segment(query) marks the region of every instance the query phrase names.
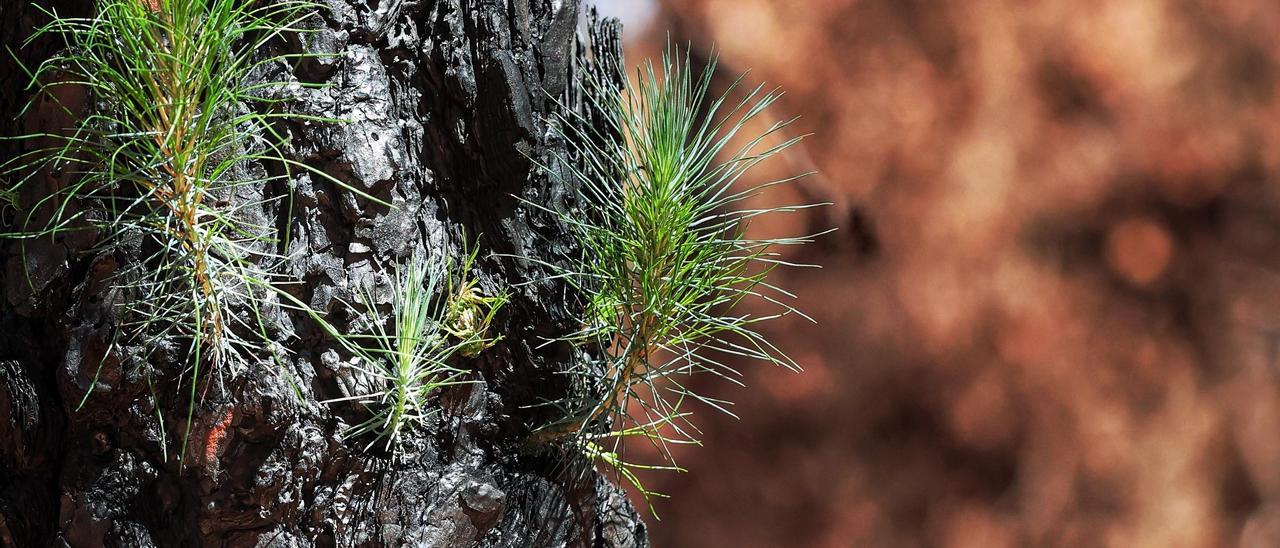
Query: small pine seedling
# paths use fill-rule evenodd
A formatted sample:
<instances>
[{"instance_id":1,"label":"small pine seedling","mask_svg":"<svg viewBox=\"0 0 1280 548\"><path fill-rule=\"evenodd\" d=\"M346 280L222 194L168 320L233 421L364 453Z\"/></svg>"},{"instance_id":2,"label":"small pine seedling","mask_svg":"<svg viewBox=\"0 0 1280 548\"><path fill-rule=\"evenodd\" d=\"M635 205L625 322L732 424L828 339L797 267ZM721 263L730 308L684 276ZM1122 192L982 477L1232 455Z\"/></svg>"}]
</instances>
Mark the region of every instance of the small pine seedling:
<instances>
[{"instance_id":1,"label":"small pine seedling","mask_svg":"<svg viewBox=\"0 0 1280 548\"><path fill-rule=\"evenodd\" d=\"M446 332L463 343L459 348L459 353L465 357L474 357L497 342L502 337L485 338L494 315L508 300L508 295L504 292L492 297L483 295L477 287L477 280L469 275L478 253L477 247L469 253L459 272L449 277L448 300L446 315L443 325Z\"/></svg>"},{"instance_id":2,"label":"small pine seedling","mask_svg":"<svg viewBox=\"0 0 1280 548\"><path fill-rule=\"evenodd\" d=\"M256 57L265 44L294 28L316 4L306 1L256 2L249 0L102 0L94 19L65 18L48 11L51 20L27 40L54 33L67 41L67 49L28 72L39 97L49 98L69 116L77 115L59 101L58 88L82 89L90 99L89 111L64 132L18 136L33 143L49 143L0 164L0 172L15 178L0 194L21 212L17 230L4 236L23 239L58 236L63 232L88 230L95 234L98 253L125 252L140 241L141 255L112 274L110 281L122 296L113 341L143 347L143 360L164 348L185 348L189 401L184 453L203 373L226 363L250 364L269 342L259 313L267 295L277 290L273 269L283 258L275 254L276 228L250 214L288 196L268 197L267 185L289 176L247 175L253 162L266 162L311 169L278 153L283 139L270 125L276 118L327 120L279 111L281 100L267 96L286 82L254 82L253 75L268 64L290 61L291 55ZM41 169L69 174L69 183L46 192L38 185ZM244 203L243 196L262 196ZM231 313L230 306L249 313Z\"/></svg>"},{"instance_id":3,"label":"small pine seedling","mask_svg":"<svg viewBox=\"0 0 1280 548\"><path fill-rule=\"evenodd\" d=\"M731 415L728 402L697 393L685 381L693 374L711 374L739 384L739 373L727 358L755 360L799 371L799 366L755 329L759 323L793 313L808 318L780 299L794 296L766 281L771 270L784 263L775 248L807 243L816 235L788 238L752 239L745 234L749 222L760 215L791 212L821 204L752 209L740 205L770 187L796 180L798 176L742 188L735 183L753 167L799 141L779 135L795 119L773 123L751 136L751 126L781 95L760 86L743 91L741 101L730 101L742 80L740 76L723 95L710 100L708 91L716 63L714 56L697 78L692 73L687 52L683 61L670 50L662 57L660 72L650 60L638 70L638 85L624 94L608 83L590 79L587 86L604 114L604 128L593 129L586 119L569 114L560 120L572 157L561 162L573 175L582 212L555 212L580 243L581 254L554 268L587 299L584 327L566 339L595 350L598 362L580 364L572 370L577 388L569 400L557 403L565 418L534 433L534 442L566 441L592 461L612 468L647 497L658 494L644 488L634 471L655 468L681 471L671 457L670 444L700 444L683 402L695 400ZM621 439L642 438L656 446L668 464L649 467L622 460ZM751 297L779 306L776 313L759 316L737 311L737 305Z\"/></svg>"},{"instance_id":4,"label":"small pine seedling","mask_svg":"<svg viewBox=\"0 0 1280 548\"><path fill-rule=\"evenodd\" d=\"M472 357L491 346L499 339L486 336L490 321L507 300L506 294L484 297L468 273L477 253L473 250L459 268L451 259L425 259L415 253L407 265L398 268L391 291L391 327L379 320L375 291L366 285L359 293L364 315L372 326L372 333L365 335L342 335L337 338L356 358L354 368L377 383L379 388L373 392L331 400L326 403L356 400L372 413L371 417L344 432L347 438L373 436L365 450L383 440L388 451L395 449L406 431L422 423L432 413L428 398L443 387L471 382L462 379L468 372L451 364L456 356Z\"/></svg>"}]
</instances>

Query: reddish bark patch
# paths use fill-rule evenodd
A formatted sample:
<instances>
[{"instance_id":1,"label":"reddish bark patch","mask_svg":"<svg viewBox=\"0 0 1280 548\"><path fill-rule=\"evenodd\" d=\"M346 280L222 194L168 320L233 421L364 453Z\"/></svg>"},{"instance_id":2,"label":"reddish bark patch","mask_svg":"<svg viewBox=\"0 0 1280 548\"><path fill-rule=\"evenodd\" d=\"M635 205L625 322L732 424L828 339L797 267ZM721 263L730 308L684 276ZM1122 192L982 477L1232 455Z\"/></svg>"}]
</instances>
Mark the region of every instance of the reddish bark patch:
<instances>
[{"instance_id":1,"label":"reddish bark patch","mask_svg":"<svg viewBox=\"0 0 1280 548\"><path fill-rule=\"evenodd\" d=\"M233 407L228 407L222 420L212 426L206 434L205 445L205 460L206 464L212 464L217 460L219 452L226 440L228 430L231 424L233 416Z\"/></svg>"}]
</instances>

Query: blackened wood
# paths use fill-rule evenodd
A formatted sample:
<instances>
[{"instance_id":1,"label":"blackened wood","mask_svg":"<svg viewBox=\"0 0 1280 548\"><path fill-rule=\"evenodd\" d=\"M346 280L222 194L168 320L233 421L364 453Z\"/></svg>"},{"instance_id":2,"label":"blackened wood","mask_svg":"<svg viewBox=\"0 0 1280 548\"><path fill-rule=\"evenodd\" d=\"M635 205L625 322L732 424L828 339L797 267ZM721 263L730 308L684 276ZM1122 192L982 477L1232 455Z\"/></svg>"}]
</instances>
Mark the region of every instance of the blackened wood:
<instances>
[{"instance_id":1,"label":"blackened wood","mask_svg":"<svg viewBox=\"0 0 1280 548\"><path fill-rule=\"evenodd\" d=\"M560 282L514 285L546 277L545 269L510 256L554 258L572 250L561 222L518 201L517 197L554 207L573 207L564 178L550 177L539 165L555 166L565 149L547 125L556 109L573 108L596 120L580 82L588 71L610 78L621 57L617 22L592 20L582 35L577 0L325 0L325 8L305 22L314 31L271 44L272 52L310 52L324 56L266 68L259 79L327 84L319 89L293 85L276 93L293 112L344 119L346 123L281 123L290 140L286 153L396 206L388 209L300 171L292 174L292 208L279 201L251 213L290 232L284 274L302 282L289 290L327 315L339 329L356 329L353 288L385 277L414 250L460 257L464 240L478 242L483 255L474 270L484 291L512 288L512 301L493 325L504 340L468 364L479 383L446 391L428 435L416 436L399 458L339 436L340 429L366 416L357 406L318 403L345 394L353 380L338 346L303 315L276 310L266 317L271 336L286 352L280 362L211 372L202 378L202 395L185 460L175 454L185 427L187 399L179 387L186 365L178 358L138 363L128 346L108 353L114 293L103 280L129 256L96 256L83 236L2 245L4 301L0 305L0 546L646 546L645 526L620 490L593 474L578 482L556 456L531 454L523 444L530 427L549 418L533 404L562 397L568 348L543 342L574 329L573 296ZM29 93L14 62L0 61L0 129L7 135L67 125L39 108L14 119ZM30 66L61 46L53 40L17 47L41 16L22 1L0 1L1 38ZM284 195L289 189L280 182L237 201ZM82 1L45 4L71 14L91 11ZM30 145L4 140L0 152L9 156ZM262 164L246 170L282 174L280 165ZM15 212L5 211L4 223L11 228Z\"/></svg>"}]
</instances>

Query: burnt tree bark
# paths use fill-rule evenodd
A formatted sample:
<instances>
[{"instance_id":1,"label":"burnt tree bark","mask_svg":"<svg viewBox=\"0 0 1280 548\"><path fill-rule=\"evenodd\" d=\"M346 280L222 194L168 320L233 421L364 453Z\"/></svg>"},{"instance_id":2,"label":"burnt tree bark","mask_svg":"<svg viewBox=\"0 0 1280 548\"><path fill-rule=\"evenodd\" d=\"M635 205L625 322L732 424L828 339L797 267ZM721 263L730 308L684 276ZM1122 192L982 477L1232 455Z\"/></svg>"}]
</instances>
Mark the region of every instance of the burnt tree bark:
<instances>
[{"instance_id":1,"label":"burnt tree bark","mask_svg":"<svg viewBox=\"0 0 1280 548\"><path fill-rule=\"evenodd\" d=\"M0 320L0 546L645 546L645 527L621 490L594 474L577 481L558 457L529 453L523 445L530 427L544 419L528 406L560 396L569 349L542 341L574 329L575 319L566 310L567 287L553 281L515 286L548 275L534 264L510 256L553 257L569 251L562 224L515 198L558 207L572 206L565 183L539 169L566 149L548 130L548 116L560 108L592 109L582 96L581 73L620 59L620 26L592 18L582 34L578 0L323 0L324 7L306 21L316 31L270 45L280 51L324 54L290 67L281 63L261 78L327 84L324 88L292 86L280 92L294 112L349 120L339 124L285 122L279 128L291 137L286 153L396 206L387 209L303 172L292 174L293 208L276 203L257 213L291 232L286 275L303 283L290 290L343 328L355 287L388 273L414 249L459 257L464 239L478 239L482 255L473 271L487 293L510 286L513 296L492 327L505 338L468 365L478 383L447 389L440 398L441 413L400 459L339 437L340 429L364 416L357 406L318 403L344 394L340 349L303 315L278 311L267 318L273 339L291 351L278 366L266 357L258 367L220 373L203 391L184 463L165 444L185 428L186 399L176 390L184 363L131 363L127 350L103 358L112 319L108 283L112 261L93 255L92 239L74 235L2 244ZM16 64L4 55L0 68L0 130L6 136L67 126L40 105L15 119L30 93ZM44 15L22 0L0 1L0 39L30 66L62 46L48 39L18 47ZM91 0L62 0L43 4L65 14L92 14ZM0 153L8 157L27 145L2 140ZM261 189L261 198L288 191L278 183ZM281 174L281 166L265 164L253 168Z\"/></svg>"}]
</instances>

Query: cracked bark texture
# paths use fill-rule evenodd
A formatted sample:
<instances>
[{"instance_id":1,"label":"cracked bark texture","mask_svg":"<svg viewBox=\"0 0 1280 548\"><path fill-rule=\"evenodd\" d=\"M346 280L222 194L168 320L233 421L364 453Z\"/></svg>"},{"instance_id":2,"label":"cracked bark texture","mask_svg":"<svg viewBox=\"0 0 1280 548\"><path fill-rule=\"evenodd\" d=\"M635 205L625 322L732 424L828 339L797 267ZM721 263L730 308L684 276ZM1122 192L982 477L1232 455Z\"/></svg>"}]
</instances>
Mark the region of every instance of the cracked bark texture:
<instances>
[{"instance_id":1,"label":"cracked bark texture","mask_svg":"<svg viewBox=\"0 0 1280 548\"><path fill-rule=\"evenodd\" d=\"M553 257L570 251L563 225L515 198L556 207L572 206L567 188L537 165L555 165L564 147L547 128L548 115L564 107L592 115L580 83L581 74L621 60L619 24L590 18L586 32L579 34L580 6L576 0L328 0L305 24L314 31L269 45L277 51L322 54L293 66L268 66L260 78L327 85L316 89L294 84L277 92L293 112L344 119L346 123L281 123L290 140L286 153L394 205L392 209L358 197L316 176L294 172L292 208L278 201L251 213L290 231L284 275L302 282L289 289L342 329L356 329L353 288L381 282L415 249L460 257L464 239L478 242L482 255L473 271L486 293L509 287L513 299L493 323L503 340L468 364L478 382L441 393L439 414L399 458L339 437L342 428L367 416L357 406L318 403L348 394L362 382L341 365L346 356L305 315L277 312L267 318L273 340L289 351L278 365L266 356L255 367L218 371L206 378L184 461L178 462L174 443L185 427L186 398L176 389L186 363L131 363L128 348L104 357L111 326L110 291L103 281L121 258L94 256L91 238L76 236L4 244L0 322L0 546L647 546L645 527L622 491L596 474L572 481L561 459L521 449L530 427L546 419L528 406L562 395L569 347L541 343L574 328L566 286L552 281L515 286L548 275L536 265L510 256ZM15 119L29 93L16 63L0 59L0 130L9 135L68 125L43 103ZM0 0L0 39L30 66L61 47L48 38L19 49L20 42L45 17L23 0ZM63 0L52 5L66 16L92 13L91 2ZM281 182L237 201L284 194ZM13 155L25 144L0 140L0 154ZM266 164L247 169L281 174L279 166Z\"/></svg>"}]
</instances>

